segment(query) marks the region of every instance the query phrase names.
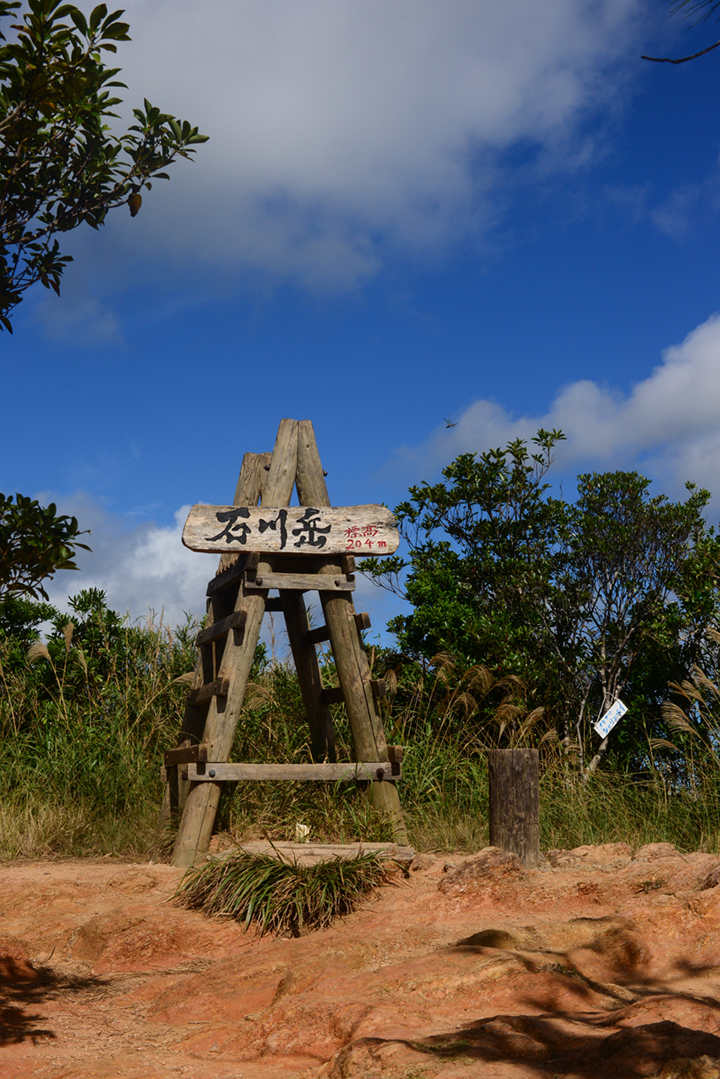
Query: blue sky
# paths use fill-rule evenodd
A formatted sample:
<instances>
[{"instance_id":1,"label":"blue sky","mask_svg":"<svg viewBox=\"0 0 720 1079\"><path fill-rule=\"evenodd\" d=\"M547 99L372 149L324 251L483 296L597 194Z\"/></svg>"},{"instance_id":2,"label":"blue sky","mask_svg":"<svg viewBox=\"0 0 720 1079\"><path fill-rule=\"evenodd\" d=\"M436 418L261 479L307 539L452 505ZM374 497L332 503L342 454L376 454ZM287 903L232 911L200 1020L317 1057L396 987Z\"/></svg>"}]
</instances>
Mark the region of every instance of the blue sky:
<instances>
[{"instance_id":1,"label":"blue sky","mask_svg":"<svg viewBox=\"0 0 720 1079\"><path fill-rule=\"evenodd\" d=\"M479 451L548 425L568 433L553 471L568 493L578 470L638 467L676 498L689 478L717 492L710 519L720 512L720 51L681 66L647 63L640 54L683 55L713 42L720 28L671 18L664 0L278 0L136 0L126 6L133 41L119 49L128 107L145 97L212 136L193 162L174 165L170 184L157 183L135 220L120 208L99 233L78 230L63 241L76 260L66 272L60 300L38 287L15 316L15 334L2 337L6 401L0 490L53 499L93 530L81 574L60 574L50 588L55 601L89 583L106 588L112 603L138 617L151 608L175 620L183 610L199 611L214 557L187 553L179 542L183 506L230 501L243 452L270 450L281 417L313 419L334 503L399 502L410 483L433 478L459 451ZM357 599L380 629L392 608L366 584Z\"/></svg>"}]
</instances>

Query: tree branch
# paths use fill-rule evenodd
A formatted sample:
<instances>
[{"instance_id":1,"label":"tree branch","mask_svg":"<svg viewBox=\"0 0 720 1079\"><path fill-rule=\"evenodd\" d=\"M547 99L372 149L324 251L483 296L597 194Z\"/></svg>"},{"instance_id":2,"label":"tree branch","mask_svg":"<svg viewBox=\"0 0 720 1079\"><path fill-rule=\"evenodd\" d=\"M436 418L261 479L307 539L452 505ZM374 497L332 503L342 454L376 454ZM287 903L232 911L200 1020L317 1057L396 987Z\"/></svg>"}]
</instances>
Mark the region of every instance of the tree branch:
<instances>
[{"instance_id":1,"label":"tree branch","mask_svg":"<svg viewBox=\"0 0 720 1079\"><path fill-rule=\"evenodd\" d=\"M692 55L680 58L660 58L643 55L641 57L642 59L654 62L667 62L673 64L680 64L700 57L720 46L720 41L717 41L716 43Z\"/></svg>"}]
</instances>

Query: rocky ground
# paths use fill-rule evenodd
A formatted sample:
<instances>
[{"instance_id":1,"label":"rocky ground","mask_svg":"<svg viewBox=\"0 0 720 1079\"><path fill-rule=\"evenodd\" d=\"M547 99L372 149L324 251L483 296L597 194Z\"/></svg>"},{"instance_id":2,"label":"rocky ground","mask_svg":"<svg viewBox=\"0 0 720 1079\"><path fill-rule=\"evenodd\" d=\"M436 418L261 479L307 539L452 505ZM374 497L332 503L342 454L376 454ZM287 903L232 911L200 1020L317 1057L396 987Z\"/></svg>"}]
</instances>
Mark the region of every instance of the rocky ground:
<instances>
[{"instance_id":1,"label":"rocky ground","mask_svg":"<svg viewBox=\"0 0 720 1079\"><path fill-rule=\"evenodd\" d=\"M720 1072L720 856L680 853L665 843L633 851L624 843L551 852L542 868L525 872L515 858L491 847L470 857L420 855L406 877L329 930L296 939L258 938L226 919L208 919L170 902L182 873L168 866L100 861L12 863L0 867L0 1078L90 1079L277 1079L301 1074L309 1079L423 1079L528 1079L532 1077L718 1079Z\"/></svg>"}]
</instances>

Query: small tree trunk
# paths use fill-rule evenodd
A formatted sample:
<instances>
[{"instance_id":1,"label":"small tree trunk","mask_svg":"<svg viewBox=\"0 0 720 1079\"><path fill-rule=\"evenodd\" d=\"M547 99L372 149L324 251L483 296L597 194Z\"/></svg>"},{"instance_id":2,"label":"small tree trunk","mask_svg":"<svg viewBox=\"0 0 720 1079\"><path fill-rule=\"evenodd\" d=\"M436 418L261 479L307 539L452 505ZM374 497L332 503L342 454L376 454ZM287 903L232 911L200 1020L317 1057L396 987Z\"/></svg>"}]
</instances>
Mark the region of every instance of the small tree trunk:
<instances>
[{"instance_id":1,"label":"small tree trunk","mask_svg":"<svg viewBox=\"0 0 720 1079\"><path fill-rule=\"evenodd\" d=\"M490 751L488 755L490 792L490 844L517 854L525 866L536 866L539 862L539 752L534 749L505 749Z\"/></svg>"}]
</instances>

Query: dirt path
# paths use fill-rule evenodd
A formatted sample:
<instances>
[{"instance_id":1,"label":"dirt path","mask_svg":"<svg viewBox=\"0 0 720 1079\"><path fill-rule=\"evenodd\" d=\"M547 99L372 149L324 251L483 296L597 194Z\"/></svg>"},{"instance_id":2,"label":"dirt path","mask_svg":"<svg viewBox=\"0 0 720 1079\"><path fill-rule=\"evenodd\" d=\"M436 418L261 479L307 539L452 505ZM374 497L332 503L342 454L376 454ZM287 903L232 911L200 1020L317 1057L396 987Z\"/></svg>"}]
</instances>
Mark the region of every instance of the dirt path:
<instances>
[{"instance_id":1,"label":"dirt path","mask_svg":"<svg viewBox=\"0 0 720 1079\"><path fill-rule=\"evenodd\" d=\"M300 1074L327 1079L422 1079L524 1079L559 1076L587 1079L662 1075L663 1079L718 1079L720 1053L720 856L680 853L660 843L636 852L617 844L550 854L546 867L525 873L513 858L491 848L472 857L418 858L409 877L327 931L296 939L258 939L227 920L210 920L168 902L182 874L169 866L112 862L12 863L0 867L0 1078L93 1079L279 1079Z\"/></svg>"}]
</instances>

